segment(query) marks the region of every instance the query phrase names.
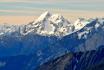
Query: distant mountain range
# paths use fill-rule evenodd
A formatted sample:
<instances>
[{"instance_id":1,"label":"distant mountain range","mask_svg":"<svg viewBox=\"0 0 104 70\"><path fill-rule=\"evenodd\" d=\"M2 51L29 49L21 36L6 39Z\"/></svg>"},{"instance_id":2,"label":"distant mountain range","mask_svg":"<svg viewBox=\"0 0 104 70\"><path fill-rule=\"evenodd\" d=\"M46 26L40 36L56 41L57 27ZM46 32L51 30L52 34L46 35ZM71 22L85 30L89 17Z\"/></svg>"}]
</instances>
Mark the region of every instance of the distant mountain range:
<instances>
[{"instance_id":1,"label":"distant mountain range","mask_svg":"<svg viewBox=\"0 0 104 70\"><path fill-rule=\"evenodd\" d=\"M43 70L85 70L93 69L93 62L95 67L96 65L100 64L103 65L104 61L104 51L102 51L104 47L104 18L99 18L91 19L93 18L88 19L80 18L73 23L71 23L66 19L62 16L58 14L52 14L49 12L45 12L35 21L25 25L19 25L21 26L13 25L8 25L4 24L0 25L0 70ZM98 61L94 63L93 60L96 61ZM90 64L91 66L91 67L89 66ZM83 64L86 63L85 65ZM65 55L65 59L64 57ZM90 60L91 58L91 62ZM62 65L62 69L61 67ZM80 67L81 65L81 69Z\"/></svg>"}]
</instances>

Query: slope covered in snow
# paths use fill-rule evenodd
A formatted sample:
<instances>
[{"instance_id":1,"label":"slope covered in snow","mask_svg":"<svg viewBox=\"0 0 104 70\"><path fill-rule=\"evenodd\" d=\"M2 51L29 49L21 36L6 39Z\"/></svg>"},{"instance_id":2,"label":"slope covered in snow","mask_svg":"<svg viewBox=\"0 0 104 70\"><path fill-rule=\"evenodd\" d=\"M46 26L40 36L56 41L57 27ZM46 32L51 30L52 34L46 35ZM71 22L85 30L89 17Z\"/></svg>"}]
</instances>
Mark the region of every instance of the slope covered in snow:
<instances>
[{"instance_id":1,"label":"slope covered in snow","mask_svg":"<svg viewBox=\"0 0 104 70\"><path fill-rule=\"evenodd\" d=\"M32 31L38 34L43 35L51 35L60 36L64 36L73 31L74 27L73 24L72 24L62 16L58 14L51 14L50 12L46 12L42 14L37 20L30 24L26 25L26 30L28 34L29 30L31 32Z\"/></svg>"}]
</instances>

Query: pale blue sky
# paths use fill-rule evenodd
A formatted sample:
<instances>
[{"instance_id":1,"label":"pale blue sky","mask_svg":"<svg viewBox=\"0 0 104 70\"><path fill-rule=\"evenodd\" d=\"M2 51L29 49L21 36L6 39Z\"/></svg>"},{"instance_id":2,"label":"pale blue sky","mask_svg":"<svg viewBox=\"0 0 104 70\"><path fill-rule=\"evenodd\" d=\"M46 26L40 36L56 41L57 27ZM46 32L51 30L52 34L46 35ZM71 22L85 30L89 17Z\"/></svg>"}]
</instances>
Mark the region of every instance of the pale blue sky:
<instances>
[{"instance_id":1,"label":"pale blue sky","mask_svg":"<svg viewBox=\"0 0 104 70\"><path fill-rule=\"evenodd\" d=\"M10 15L17 16L17 15L20 16L25 16L38 15L42 12L46 10L53 11L55 10L60 11L66 11L64 10L71 11L69 10L73 11L71 10L76 11L76 10L85 11L104 11L104 0L56 0L58 1L54 0L0 0L0 16Z\"/></svg>"}]
</instances>

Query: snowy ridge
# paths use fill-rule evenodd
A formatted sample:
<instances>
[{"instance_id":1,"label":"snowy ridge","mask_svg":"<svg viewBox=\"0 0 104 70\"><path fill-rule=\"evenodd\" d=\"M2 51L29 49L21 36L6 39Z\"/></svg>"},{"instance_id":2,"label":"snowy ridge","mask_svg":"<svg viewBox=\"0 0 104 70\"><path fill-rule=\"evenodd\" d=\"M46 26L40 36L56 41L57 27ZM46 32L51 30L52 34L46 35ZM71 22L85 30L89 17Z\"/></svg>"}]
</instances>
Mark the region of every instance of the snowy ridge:
<instances>
[{"instance_id":1,"label":"snowy ridge","mask_svg":"<svg viewBox=\"0 0 104 70\"><path fill-rule=\"evenodd\" d=\"M97 32L101 31L102 33L104 31L104 20L98 19L94 19L96 20L91 19L90 21L89 19L90 23L86 25L80 30L79 30L77 34L78 34L79 39L83 38L86 39L94 33ZM101 22L102 20L103 22Z\"/></svg>"},{"instance_id":2,"label":"snowy ridge","mask_svg":"<svg viewBox=\"0 0 104 70\"><path fill-rule=\"evenodd\" d=\"M42 14L37 20L30 24L26 25L25 30L26 33L23 32L22 34L25 34L23 35L30 33L28 32L33 32L39 34L39 35L50 36L50 35L57 36L61 36L62 37L70 34L79 30L80 30L88 24L92 22L92 21L96 19L89 19L87 20L83 18L79 18L79 19L74 22L76 23L71 23L66 19L62 16L58 14L51 14L50 12L46 12Z\"/></svg>"},{"instance_id":3,"label":"snowy ridge","mask_svg":"<svg viewBox=\"0 0 104 70\"><path fill-rule=\"evenodd\" d=\"M87 35L93 31L93 29L96 30L100 29L98 28L104 29L104 19L102 18L97 19L96 17L96 19L92 19L91 17L91 19L87 19L81 18L77 19L74 23L71 23L66 19L62 16L58 14L51 14L51 13L47 11L48 12L43 13L37 20L27 25L25 25L25 32L22 32L23 35L25 35L31 32L33 32L40 35L47 36L57 36L62 37L76 32L79 31L78 33L79 33L78 35L79 39L82 38L83 35ZM82 29L84 30L80 32L81 29ZM94 21L96 22L93 22Z\"/></svg>"},{"instance_id":4,"label":"snowy ridge","mask_svg":"<svg viewBox=\"0 0 104 70\"><path fill-rule=\"evenodd\" d=\"M36 21L31 24L26 26L27 29L26 30L27 32L32 30L36 33L42 35L51 35L60 36L64 36L73 31L74 26L72 25L74 24L72 24L62 16L57 14L52 14L48 12L46 12L42 14Z\"/></svg>"},{"instance_id":5,"label":"snowy ridge","mask_svg":"<svg viewBox=\"0 0 104 70\"><path fill-rule=\"evenodd\" d=\"M47 11L48 12L43 13L37 20L28 24L19 26L7 25L1 25L0 28L0 35L7 34L11 34L12 32L16 32L16 30L19 34L24 35L26 35L30 33L33 33L45 36L57 36L62 37L73 33L82 30L80 29L84 29L83 31L78 34L79 38L84 34L86 34L93 30L93 29L98 30L100 28L104 30L104 20L102 17L100 20L100 18L96 20L97 19L87 19L87 20L83 18L80 18L75 21L75 23L71 23L66 19L62 16L58 14L53 14ZM93 24L92 21L95 21ZM90 25L90 27L87 26Z\"/></svg>"},{"instance_id":6,"label":"snowy ridge","mask_svg":"<svg viewBox=\"0 0 104 70\"><path fill-rule=\"evenodd\" d=\"M0 26L0 35L9 34L13 33L14 32L18 31L19 27L20 26L15 25L3 24L1 25Z\"/></svg>"}]
</instances>

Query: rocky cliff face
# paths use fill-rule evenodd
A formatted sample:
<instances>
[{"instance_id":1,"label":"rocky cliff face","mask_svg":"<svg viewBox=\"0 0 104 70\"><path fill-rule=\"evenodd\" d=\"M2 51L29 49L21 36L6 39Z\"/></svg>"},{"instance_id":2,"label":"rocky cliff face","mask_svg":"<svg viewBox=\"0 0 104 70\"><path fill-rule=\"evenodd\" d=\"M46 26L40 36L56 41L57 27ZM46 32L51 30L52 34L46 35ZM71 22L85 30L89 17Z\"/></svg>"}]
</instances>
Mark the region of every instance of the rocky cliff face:
<instances>
[{"instance_id":1,"label":"rocky cliff face","mask_svg":"<svg viewBox=\"0 0 104 70\"><path fill-rule=\"evenodd\" d=\"M66 54L62 56L57 58L58 59L47 61L49 62L45 63L42 65L36 68L38 69L35 70L103 70L104 68L104 45L101 45L103 46L99 46L101 47L97 50L83 52L71 53L66 53Z\"/></svg>"}]
</instances>

